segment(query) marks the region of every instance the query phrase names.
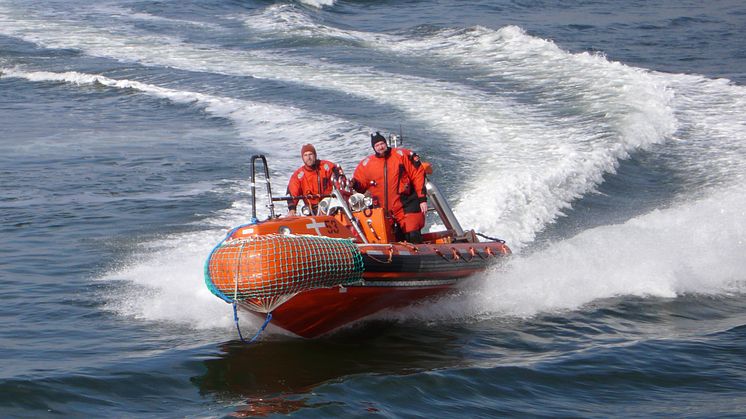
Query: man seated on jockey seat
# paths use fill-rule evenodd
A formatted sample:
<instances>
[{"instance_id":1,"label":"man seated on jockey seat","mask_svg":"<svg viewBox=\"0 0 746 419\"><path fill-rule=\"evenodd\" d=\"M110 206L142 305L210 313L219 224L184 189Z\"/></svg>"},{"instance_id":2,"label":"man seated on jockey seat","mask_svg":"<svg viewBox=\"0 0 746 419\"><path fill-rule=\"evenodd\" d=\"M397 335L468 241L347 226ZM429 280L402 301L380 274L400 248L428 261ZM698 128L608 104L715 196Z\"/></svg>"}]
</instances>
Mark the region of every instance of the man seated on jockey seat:
<instances>
[{"instance_id":1,"label":"man seated on jockey seat","mask_svg":"<svg viewBox=\"0 0 746 419\"><path fill-rule=\"evenodd\" d=\"M311 209L314 214L317 212L318 205L321 199L321 195L326 195L332 193L332 175L342 173L341 167L330 161L324 160L318 160L315 147L311 144L304 144L301 149L301 156L303 163L291 176L287 188L287 195L293 197L288 200L288 216L295 216L300 196Z\"/></svg>"}]
</instances>

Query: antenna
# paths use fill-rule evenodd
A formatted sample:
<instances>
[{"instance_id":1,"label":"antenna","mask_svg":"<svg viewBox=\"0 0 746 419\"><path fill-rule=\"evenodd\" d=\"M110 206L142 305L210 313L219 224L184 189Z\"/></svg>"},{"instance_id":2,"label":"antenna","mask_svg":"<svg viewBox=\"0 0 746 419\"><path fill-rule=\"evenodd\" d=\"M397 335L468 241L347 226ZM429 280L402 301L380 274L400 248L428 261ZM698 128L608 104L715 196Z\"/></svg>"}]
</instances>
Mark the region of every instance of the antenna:
<instances>
[{"instance_id":1,"label":"antenna","mask_svg":"<svg viewBox=\"0 0 746 419\"><path fill-rule=\"evenodd\" d=\"M399 146L399 138L396 134L392 133L390 133L389 138L389 143L392 148L395 148Z\"/></svg>"},{"instance_id":2,"label":"antenna","mask_svg":"<svg viewBox=\"0 0 746 419\"><path fill-rule=\"evenodd\" d=\"M401 123L399 129L399 133L398 135L394 133L393 132L389 134L389 143L392 148L395 148L400 146L403 145L403 133Z\"/></svg>"}]
</instances>

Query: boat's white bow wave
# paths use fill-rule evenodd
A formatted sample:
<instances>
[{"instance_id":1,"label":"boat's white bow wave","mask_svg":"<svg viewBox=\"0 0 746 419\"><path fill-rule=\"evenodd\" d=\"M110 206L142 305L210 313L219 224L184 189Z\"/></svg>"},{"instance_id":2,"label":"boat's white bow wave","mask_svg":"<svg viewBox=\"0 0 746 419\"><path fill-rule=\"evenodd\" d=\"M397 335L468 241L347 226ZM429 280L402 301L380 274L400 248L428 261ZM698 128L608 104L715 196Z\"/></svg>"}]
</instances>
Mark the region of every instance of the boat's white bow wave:
<instances>
[{"instance_id":1,"label":"boat's white bow wave","mask_svg":"<svg viewBox=\"0 0 746 419\"><path fill-rule=\"evenodd\" d=\"M507 265L484 275L483 281L476 281L458 297L442 300L435 304L410 309L388 316L403 319L415 317L427 321L447 321L454 318L529 317L543 313L582 309L586 305L598 300L626 296L673 298L688 294L719 295L742 294L746 292L746 260L743 256L746 252L746 190L741 187L720 191L700 200L685 202L670 208L656 210L618 225L608 225L587 230L576 236L550 245L545 249L513 257Z\"/></svg>"}]
</instances>

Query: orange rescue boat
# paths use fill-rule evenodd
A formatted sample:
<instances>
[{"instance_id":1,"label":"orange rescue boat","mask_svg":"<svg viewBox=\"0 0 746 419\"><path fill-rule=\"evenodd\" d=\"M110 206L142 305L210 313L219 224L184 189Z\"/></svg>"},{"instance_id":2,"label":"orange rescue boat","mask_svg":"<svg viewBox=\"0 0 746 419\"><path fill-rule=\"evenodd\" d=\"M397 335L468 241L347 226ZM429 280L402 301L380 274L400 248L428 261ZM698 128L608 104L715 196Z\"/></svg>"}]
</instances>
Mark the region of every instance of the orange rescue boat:
<instances>
[{"instance_id":1,"label":"orange rescue boat","mask_svg":"<svg viewBox=\"0 0 746 419\"><path fill-rule=\"evenodd\" d=\"M424 233L420 244L396 241L393 224L381 208L372 207L369 199L350 190L343 175L334 177L332 194L323 197L316 214L280 218L274 214L274 201L285 201L291 197L272 197L266 157L259 155L252 157L252 222L232 229L223 241L213 249L205 265L205 282L214 294L244 311L263 317L271 313L272 324L302 337L311 338L325 334L385 309L405 306L426 298L447 293L468 276L483 271L512 252L502 240L480 241L473 230L463 230L436 186L427 181L428 199L445 226L443 231ZM268 219L259 222L256 217L256 160L263 161L270 214Z\"/></svg>"}]
</instances>

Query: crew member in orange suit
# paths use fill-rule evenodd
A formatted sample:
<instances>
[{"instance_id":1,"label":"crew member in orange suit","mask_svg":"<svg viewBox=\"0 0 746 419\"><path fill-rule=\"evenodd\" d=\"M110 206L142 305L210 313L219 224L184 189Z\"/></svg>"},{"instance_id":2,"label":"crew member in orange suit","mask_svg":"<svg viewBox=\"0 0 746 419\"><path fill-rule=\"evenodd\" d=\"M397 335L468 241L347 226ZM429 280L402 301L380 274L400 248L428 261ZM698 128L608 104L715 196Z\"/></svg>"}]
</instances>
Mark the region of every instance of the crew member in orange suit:
<instances>
[{"instance_id":1,"label":"crew member in orange suit","mask_svg":"<svg viewBox=\"0 0 746 419\"><path fill-rule=\"evenodd\" d=\"M353 188L359 192L369 192L378 206L384 208L386 215L394 219L398 225L401 233L399 238L412 243L422 243L422 237L420 231L424 226L427 209L427 197L425 185L425 171L416 153L404 148L390 148L384 136L377 132L371 136L371 144L375 152L361 161L355 170L352 182Z\"/></svg>"},{"instance_id":2,"label":"crew member in orange suit","mask_svg":"<svg viewBox=\"0 0 746 419\"><path fill-rule=\"evenodd\" d=\"M332 191L332 174L342 174L341 168L333 162L325 160L318 160L315 147L311 144L304 144L301 149L301 157L304 164L294 172L290 178L287 189L287 194L294 197L301 197L311 209L313 213L316 213L318 205L321 199L318 195L330 194ZM293 198L288 201L288 215L292 216L296 215L296 209L299 202L299 198Z\"/></svg>"}]
</instances>

